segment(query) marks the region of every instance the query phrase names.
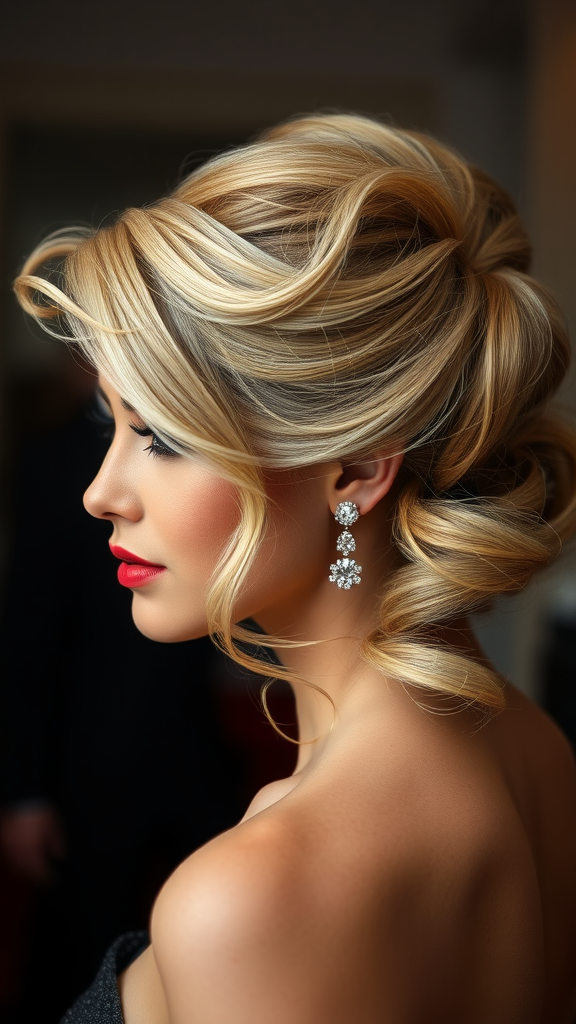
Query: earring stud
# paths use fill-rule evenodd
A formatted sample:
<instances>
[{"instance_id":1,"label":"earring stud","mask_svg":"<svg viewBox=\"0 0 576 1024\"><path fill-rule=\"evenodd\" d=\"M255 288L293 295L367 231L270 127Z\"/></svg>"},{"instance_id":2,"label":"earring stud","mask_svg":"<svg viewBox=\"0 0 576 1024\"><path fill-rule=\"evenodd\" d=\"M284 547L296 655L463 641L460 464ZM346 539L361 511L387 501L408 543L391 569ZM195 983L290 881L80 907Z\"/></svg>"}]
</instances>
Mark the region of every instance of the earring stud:
<instances>
[{"instance_id":1,"label":"earring stud","mask_svg":"<svg viewBox=\"0 0 576 1024\"><path fill-rule=\"evenodd\" d=\"M339 588L349 590L353 584L360 584L361 580L362 566L349 556L351 552L355 551L356 545L355 539L347 528L352 525L358 520L360 513L358 506L354 502L346 501L338 504L334 515L337 522L346 527L338 537L336 545L338 551L342 553L343 557L330 566L329 581L336 583Z\"/></svg>"}]
</instances>

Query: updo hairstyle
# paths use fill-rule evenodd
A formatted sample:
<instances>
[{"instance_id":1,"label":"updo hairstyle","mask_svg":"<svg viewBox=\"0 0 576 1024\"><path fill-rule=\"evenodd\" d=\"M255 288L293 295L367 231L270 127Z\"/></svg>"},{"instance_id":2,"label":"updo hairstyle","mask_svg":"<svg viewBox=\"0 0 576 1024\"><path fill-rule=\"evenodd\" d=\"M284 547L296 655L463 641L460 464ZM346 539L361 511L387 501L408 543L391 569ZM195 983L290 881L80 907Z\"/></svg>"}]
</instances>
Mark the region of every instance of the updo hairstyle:
<instances>
[{"instance_id":1,"label":"updo hairstyle","mask_svg":"<svg viewBox=\"0 0 576 1024\"><path fill-rule=\"evenodd\" d=\"M209 629L235 660L267 676L271 668L248 655L244 642L254 636L233 621L233 610L266 525L267 502L262 473L332 461L356 462L380 450L406 453L393 514L393 539L404 559L384 584L377 629L363 642L363 656L384 673L417 688L416 699L426 702L426 692L492 712L505 706L501 682L491 670L437 642L436 627L489 605L496 594L522 589L534 572L555 557L576 519L576 447L573 432L546 409L565 373L570 355L565 330L554 301L528 274L531 248L511 200L491 179L430 138L353 115L299 117L265 133L258 141L214 158L187 177L171 195L144 209L127 209L113 225L96 231L76 229L52 235L32 253L14 287L22 306L58 336L74 342L161 438L181 452L196 452L237 486L242 519L213 577L208 603Z\"/></svg>"}]
</instances>

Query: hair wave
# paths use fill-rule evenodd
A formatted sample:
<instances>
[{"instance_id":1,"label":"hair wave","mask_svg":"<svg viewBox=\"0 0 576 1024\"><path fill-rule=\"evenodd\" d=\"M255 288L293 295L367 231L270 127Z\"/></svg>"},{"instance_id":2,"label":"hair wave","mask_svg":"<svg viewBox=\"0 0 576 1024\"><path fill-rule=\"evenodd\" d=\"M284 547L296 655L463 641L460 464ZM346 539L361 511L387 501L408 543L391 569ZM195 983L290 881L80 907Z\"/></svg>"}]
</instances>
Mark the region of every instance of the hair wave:
<instances>
[{"instance_id":1,"label":"hair wave","mask_svg":"<svg viewBox=\"0 0 576 1024\"><path fill-rule=\"evenodd\" d=\"M267 132L257 142L216 157L185 179L172 194L147 208L126 210L114 225L92 232L78 229L53 235L32 253L14 287L22 306L55 333L74 341L158 433L182 451L197 450L238 487L242 519L215 574L208 600L209 629L232 658L265 675L270 671L241 645L252 635L234 622L234 608L267 521L263 471L366 457L377 450L406 453L393 513L393 538L404 559L386 583L380 602L380 626L363 642L364 657L383 672L423 690L496 711L504 706L501 682L489 668L436 641L436 627L489 604L496 594L523 588L533 572L553 559L576 521L576 444L572 430L546 408L567 369L569 350L564 324L550 295L529 276L530 245L510 198L490 179L433 139L357 115L302 116ZM56 260L57 270L39 271Z\"/></svg>"}]
</instances>

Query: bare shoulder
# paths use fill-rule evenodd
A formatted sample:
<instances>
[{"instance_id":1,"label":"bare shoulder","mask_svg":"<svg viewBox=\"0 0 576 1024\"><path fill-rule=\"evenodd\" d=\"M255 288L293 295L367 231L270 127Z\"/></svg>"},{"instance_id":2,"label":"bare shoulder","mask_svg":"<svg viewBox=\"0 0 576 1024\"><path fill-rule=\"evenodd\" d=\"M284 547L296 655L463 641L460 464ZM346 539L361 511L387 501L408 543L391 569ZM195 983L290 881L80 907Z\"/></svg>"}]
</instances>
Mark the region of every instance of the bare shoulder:
<instances>
[{"instance_id":1,"label":"bare shoulder","mask_svg":"<svg viewBox=\"0 0 576 1024\"><path fill-rule=\"evenodd\" d=\"M171 1024L209 1024L232 1019L235 1024L297 1020L320 1024L325 1018L312 1015L309 1004L312 992L300 968L313 960L303 921L310 920L303 866L303 854L280 813L258 816L217 838L189 858L168 880L156 902L151 927L154 952L167 1000Z\"/></svg>"},{"instance_id":2,"label":"bare shoulder","mask_svg":"<svg viewBox=\"0 0 576 1024\"><path fill-rule=\"evenodd\" d=\"M548 745L548 749L555 751L560 763L564 765L574 765L574 752L568 740L560 728L547 712L514 686L507 686L508 707L513 712L519 712L526 723L527 728L537 730L540 736Z\"/></svg>"},{"instance_id":3,"label":"bare shoulder","mask_svg":"<svg viewBox=\"0 0 576 1024\"><path fill-rule=\"evenodd\" d=\"M281 801L208 844L185 862L168 881L157 901L152 920L152 943L168 1006L170 1024L215 1024L224 1020L240 1024L349 1024L353 1020L376 1024L389 1015L400 1021L416 993L410 979L423 965L422 994L430 971L430 951L438 942L434 925L441 907L427 890L426 850L416 853L407 836L400 842L372 841L363 821L331 815L329 798L314 786L291 801ZM419 956L418 945L427 929L431 933Z\"/></svg>"},{"instance_id":4,"label":"bare shoulder","mask_svg":"<svg viewBox=\"0 0 576 1024\"><path fill-rule=\"evenodd\" d=\"M540 794L545 801L564 802L567 811L571 804L576 811L576 762L573 749L564 734L548 714L515 687L509 686L507 690L508 709L491 724L491 729L500 749L500 754L505 764L512 766L513 759L523 772L526 779L531 785L533 794Z\"/></svg>"},{"instance_id":5,"label":"bare shoulder","mask_svg":"<svg viewBox=\"0 0 576 1024\"><path fill-rule=\"evenodd\" d=\"M265 1001L266 985L257 985L258 976L290 943L289 926L301 912L296 885L289 885L298 868L294 845L277 815L271 820L249 822L250 827L239 826L211 841L184 861L168 879L156 900L151 923L152 943L119 979L119 988L126 1024L190 1024L226 1020L235 1022L269 1020L270 1001L275 1004L278 995L271 989L271 1000Z\"/></svg>"},{"instance_id":6,"label":"bare shoulder","mask_svg":"<svg viewBox=\"0 0 576 1024\"><path fill-rule=\"evenodd\" d=\"M193 854L170 877L157 899L153 916L153 932L155 943L161 945L166 937L169 942L175 934L193 939L197 934L204 950L212 938L223 939L234 932L236 925L245 932L250 923L260 927L276 901L284 897L290 873L294 871L293 843L279 816L274 814L271 820L252 820L221 835Z\"/></svg>"},{"instance_id":7,"label":"bare shoulder","mask_svg":"<svg viewBox=\"0 0 576 1024\"><path fill-rule=\"evenodd\" d=\"M311 781L196 852L172 875L157 900L152 922L152 944L168 1007L170 1024L215 1024L224 1020L240 1024L349 1024L353 1019L376 1024L383 1019L418 1019L446 961L464 969L468 936L478 923L470 907L470 896L486 866L477 831L473 839L461 840L462 817L444 815L440 828L436 821L442 801L431 806L429 785L422 785L422 771L382 770L370 759L354 771L346 756Z\"/></svg>"},{"instance_id":8,"label":"bare shoulder","mask_svg":"<svg viewBox=\"0 0 576 1024\"><path fill-rule=\"evenodd\" d=\"M495 726L501 756L505 764L514 800L525 827L538 880L547 982L547 998L554 1009L549 1019L571 1019L576 1005L576 983L574 977L574 965L576 954L576 876L574 870L576 859L576 765L572 748L559 728L543 711L513 688L508 699L509 710ZM571 1005L572 1014L559 1009Z\"/></svg>"},{"instance_id":9,"label":"bare shoulder","mask_svg":"<svg viewBox=\"0 0 576 1024\"><path fill-rule=\"evenodd\" d=\"M341 745L305 783L287 784L286 795L271 804L265 793L253 816L196 852L168 880L157 901L152 920L153 949L171 1024L274 1023L339 1024L424 1018L430 999L453 999L442 1019L465 1019L466 1005L483 1006L484 1019L505 1020L503 994L527 1010L522 1019L531 1020L529 1005L538 1006L541 910L530 845L509 789L526 787L526 806L532 805L533 787L524 779L521 750L537 774L542 771L532 749L538 744L549 762L572 764L569 749L551 722L530 703L512 693L509 713L474 736L458 720L433 720L408 706L409 720L370 721L359 744ZM437 985L447 962L461 982L461 989ZM497 766L512 751L509 765L502 773Z\"/></svg>"}]
</instances>

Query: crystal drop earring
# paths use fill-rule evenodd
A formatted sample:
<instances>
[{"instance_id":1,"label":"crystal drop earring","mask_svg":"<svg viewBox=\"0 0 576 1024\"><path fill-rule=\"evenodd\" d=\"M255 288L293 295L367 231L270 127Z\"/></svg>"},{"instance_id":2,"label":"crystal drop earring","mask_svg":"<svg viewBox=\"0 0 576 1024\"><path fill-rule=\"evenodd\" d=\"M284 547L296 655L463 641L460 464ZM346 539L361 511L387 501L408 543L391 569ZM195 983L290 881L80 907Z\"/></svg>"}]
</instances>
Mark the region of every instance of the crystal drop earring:
<instances>
[{"instance_id":1,"label":"crystal drop earring","mask_svg":"<svg viewBox=\"0 0 576 1024\"><path fill-rule=\"evenodd\" d=\"M353 584L360 584L362 568L354 559L349 557L350 553L355 551L356 545L355 539L347 528L355 523L358 519L360 514L358 506L354 502L346 501L338 504L334 514L337 522L346 527L338 537L336 547L342 553L343 557L330 566L329 581L336 583L339 588L349 590Z\"/></svg>"}]
</instances>

